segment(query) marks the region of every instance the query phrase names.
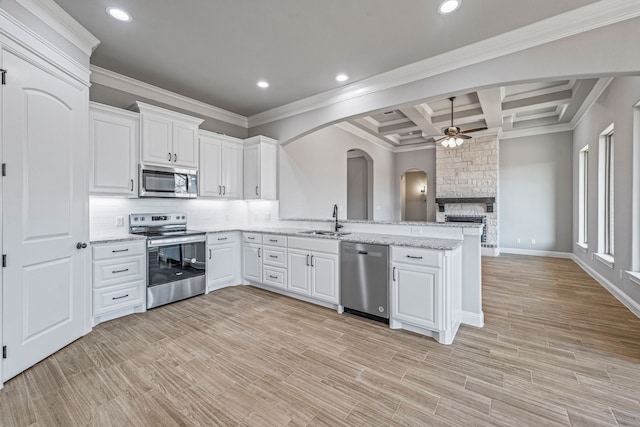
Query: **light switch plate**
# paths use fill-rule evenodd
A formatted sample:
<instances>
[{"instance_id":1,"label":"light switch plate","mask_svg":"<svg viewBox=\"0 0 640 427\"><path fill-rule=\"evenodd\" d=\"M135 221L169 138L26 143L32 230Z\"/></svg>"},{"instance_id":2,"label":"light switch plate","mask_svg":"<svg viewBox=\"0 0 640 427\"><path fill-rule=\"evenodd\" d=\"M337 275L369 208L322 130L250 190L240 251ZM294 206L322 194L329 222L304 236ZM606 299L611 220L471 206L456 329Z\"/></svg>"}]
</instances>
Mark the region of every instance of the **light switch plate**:
<instances>
[{"instance_id":1,"label":"light switch plate","mask_svg":"<svg viewBox=\"0 0 640 427\"><path fill-rule=\"evenodd\" d=\"M115 225L118 227L123 227L124 225L124 216L116 216L115 219Z\"/></svg>"}]
</instances>

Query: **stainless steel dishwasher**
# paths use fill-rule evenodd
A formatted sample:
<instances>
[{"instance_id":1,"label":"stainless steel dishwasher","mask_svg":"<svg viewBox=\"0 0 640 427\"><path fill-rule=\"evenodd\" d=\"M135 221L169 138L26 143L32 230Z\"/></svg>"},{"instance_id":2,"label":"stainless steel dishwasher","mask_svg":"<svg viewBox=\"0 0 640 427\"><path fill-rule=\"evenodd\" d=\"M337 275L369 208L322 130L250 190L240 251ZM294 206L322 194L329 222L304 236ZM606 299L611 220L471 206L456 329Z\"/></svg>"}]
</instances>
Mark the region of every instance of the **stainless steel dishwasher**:
<instances>
[{"instance_id":1,"label":"stainless steel dishwasher","mask_svg":"<svg viewBox=\"0 0 640 427\"><path fill-rule=\"evenodd\" d=\"M341 246L341 258L340 305L344 307L345 311L376 320L388 322L389 315L388 310L388 256L389 250L388 246L348 242L342 241Z\"/></svg>"}]
</instances>

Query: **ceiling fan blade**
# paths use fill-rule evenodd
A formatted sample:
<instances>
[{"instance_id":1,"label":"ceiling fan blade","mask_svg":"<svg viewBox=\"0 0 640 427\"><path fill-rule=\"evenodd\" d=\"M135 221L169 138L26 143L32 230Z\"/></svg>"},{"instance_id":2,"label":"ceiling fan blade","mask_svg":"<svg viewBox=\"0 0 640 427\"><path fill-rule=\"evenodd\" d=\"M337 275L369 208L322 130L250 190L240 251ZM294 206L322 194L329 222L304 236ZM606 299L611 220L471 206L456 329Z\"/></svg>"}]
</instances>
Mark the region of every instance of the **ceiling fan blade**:
<instances>
[{"instance_id":1,"label":"ceiling fan blade","mask_svg":"<svg viewBox=\"0 0 640 427\"><path fill-rule=\"evenodd\" d=\"M465 130L460 132L460 134L464 134L476 132L485 130L489 129L486 127L480 127L482 128L477 128Z\"/></svg>"}]
</instances>

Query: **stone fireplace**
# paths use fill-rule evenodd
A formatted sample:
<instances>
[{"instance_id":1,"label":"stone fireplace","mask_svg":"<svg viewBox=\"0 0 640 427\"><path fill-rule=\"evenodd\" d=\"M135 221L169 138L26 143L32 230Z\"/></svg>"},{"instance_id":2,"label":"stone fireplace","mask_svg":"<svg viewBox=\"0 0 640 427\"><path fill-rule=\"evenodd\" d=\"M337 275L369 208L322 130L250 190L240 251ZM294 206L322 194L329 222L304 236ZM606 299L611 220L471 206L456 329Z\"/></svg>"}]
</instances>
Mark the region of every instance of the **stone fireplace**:
<instances>
[{"instance_id":1,"label":"stone fireplace","mask_svg":"<svg viewBox=\"0 0 640 427\"><path fill-rule=\"evenodd\" d=\"M478 222L478 217L485 223L482 245L484 255L498 255L498 215L497 204L498 182L498 135L490 135L467 140L459 147L448 149L436 143L436 203L439 208L435 218L439 222L444 222L454 217L457 222Z\"/></svg>"}]
</instances>

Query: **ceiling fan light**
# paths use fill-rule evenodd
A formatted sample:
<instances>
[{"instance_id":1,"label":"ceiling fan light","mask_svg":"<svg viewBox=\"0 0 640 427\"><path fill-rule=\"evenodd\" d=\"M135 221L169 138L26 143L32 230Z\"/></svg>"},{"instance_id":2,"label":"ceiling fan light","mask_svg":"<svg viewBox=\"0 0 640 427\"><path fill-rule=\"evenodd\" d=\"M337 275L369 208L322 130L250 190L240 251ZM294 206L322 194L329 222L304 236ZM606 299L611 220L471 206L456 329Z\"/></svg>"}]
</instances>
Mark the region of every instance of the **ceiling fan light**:
<instances>
[{"instance_id":1,"label":"ceiling fan light","mask_svg":"<svg viewBox=\"0 0 640 427\"><path fill-rule=\"evenodd\" d=\"M455 144L458 146L462 145L463 141L464 140L460 138L456 138L455 140Z\"/></svg>"}]
</instances>

